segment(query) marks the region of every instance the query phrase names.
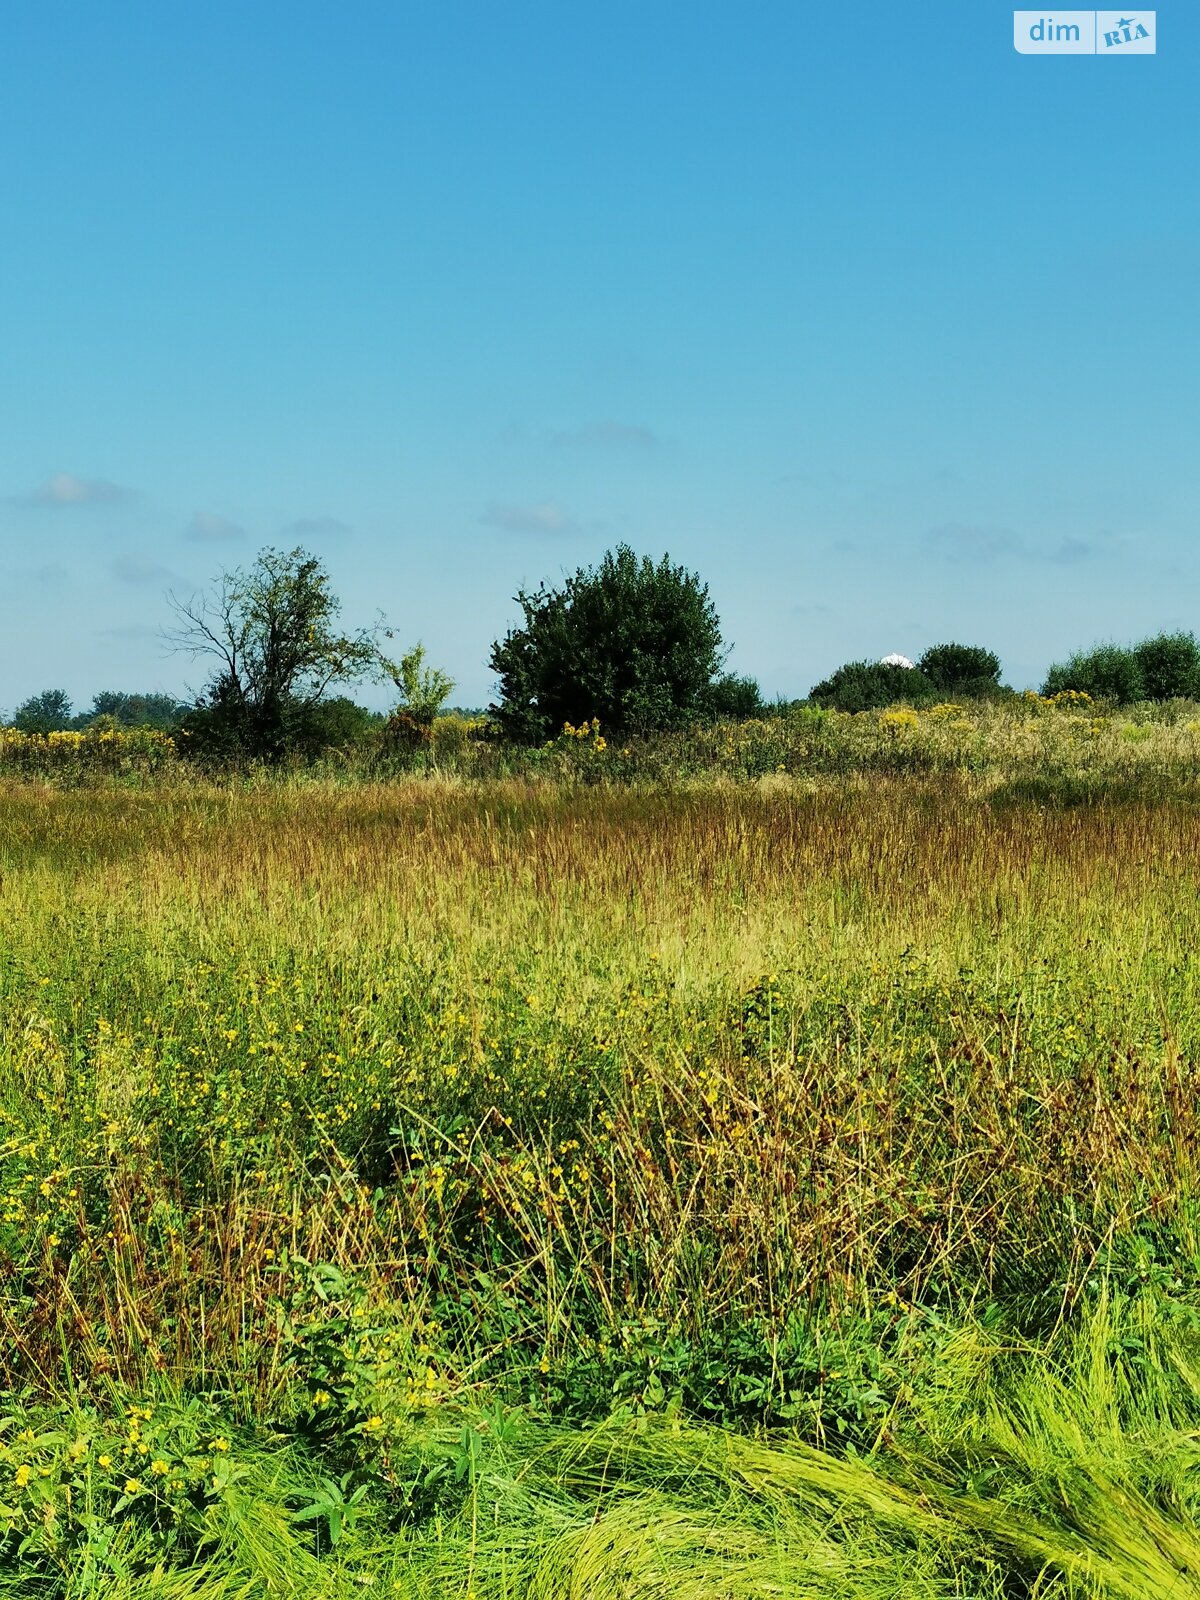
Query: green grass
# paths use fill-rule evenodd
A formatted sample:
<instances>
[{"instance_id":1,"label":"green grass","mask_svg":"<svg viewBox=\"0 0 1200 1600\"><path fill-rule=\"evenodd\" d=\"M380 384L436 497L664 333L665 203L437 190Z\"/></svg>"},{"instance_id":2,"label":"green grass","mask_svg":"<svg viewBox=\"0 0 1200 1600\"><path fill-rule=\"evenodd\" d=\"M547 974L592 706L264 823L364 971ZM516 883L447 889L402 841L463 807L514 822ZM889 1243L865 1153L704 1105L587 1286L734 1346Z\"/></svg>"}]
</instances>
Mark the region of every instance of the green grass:
<instances>
[{"instance_id":1,"label":"green grass","mask_svg":"<svg viewBox=\"0 0 1200 1600\"><path fill-rule=\"evenodd\" d=\"M0 1563L0 1592L33 1595L88 1593L477 1596L857 1596L1173 1596L1200 1593L1196 1416L1200 1385L1194 1324L1163 1323L1157 1303L1100 1297L1078 1327L1038 1350L966 1328L946 1342L941 1375L867 1456L823 1451L784 1436L765 1441L668 1415L567 1428L496 1406L486 1413L454 1401L360 1441L357 1465L339 1476L334 1443L245 1428L205 1455L190 1498L116 1495L100 1468L95 1415L59 1405L53 1435L9 1448L9 1458L34 1464L35 1515L26 1516L21 1558ZM197 1408L159 1401L141 1428L177 1471L212 1423L197 1430Z\"/></svg>"},{"instance_id":2,"label":"green grass","mask_svg":"<svg viewBox=\"0 0 1200 1600\"><path fill-rule=\"evenodd\" d=\"M0 1594L156 1594L1189 1596L1197 1585L1194 1467L1200 1424L1196 895L1200 818L1178 771L1173 795L1061 805L953 775L822 787L789 778L651 787L461 780L5 790L0 818L0 1385Z\"/></svg>"}]
</instances>

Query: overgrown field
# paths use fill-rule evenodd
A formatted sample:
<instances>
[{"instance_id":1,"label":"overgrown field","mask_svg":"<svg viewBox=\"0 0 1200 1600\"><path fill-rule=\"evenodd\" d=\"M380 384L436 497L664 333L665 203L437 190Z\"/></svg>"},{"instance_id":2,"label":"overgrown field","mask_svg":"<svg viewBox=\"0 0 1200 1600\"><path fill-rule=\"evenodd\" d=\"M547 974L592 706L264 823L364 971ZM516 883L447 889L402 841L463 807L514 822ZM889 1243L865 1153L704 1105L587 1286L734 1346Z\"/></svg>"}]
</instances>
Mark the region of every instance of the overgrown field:
<instances>
[{"instance_id":1,"label":"overgrown field","mask_svg":"<svg viewBox=\"0 0 1200 1600\"><path fill-rule=\"evenodd\" d=\"M1182 721L1123 742L1174 741L1155 800L1094 798L947 774L648 786L424 778L391 783L62 789L10 782L0 805L0 1595L557 1597L1200 1596L1200 961L1195 938L1200 855L1190 731Z\"/></svg>"}]
</instances>

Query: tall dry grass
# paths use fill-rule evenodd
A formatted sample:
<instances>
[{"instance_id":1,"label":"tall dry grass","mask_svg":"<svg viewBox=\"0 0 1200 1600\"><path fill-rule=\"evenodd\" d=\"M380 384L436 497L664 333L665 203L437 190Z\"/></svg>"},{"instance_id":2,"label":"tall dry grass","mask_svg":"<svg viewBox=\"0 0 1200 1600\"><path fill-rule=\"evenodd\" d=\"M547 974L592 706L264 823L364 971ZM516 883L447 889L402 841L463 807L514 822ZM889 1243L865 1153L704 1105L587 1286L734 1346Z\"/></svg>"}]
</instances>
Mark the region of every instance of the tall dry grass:
<instances>
[{"instance_id":1,"label":"tall dry grass","mask_svg":"<svg viewBox=\"0 0 1200 1600\"><path fill-rule=\"evenodd\" d=\"M4 966L0 986L4 1249L20 1292L6 1302L13 1370L47 1379L61 1364L64 1326L91 1367L125 1372L277 1371L269 1324L280 1259L296 1255L361 1273L468 1344L486 1323L476 1355L560 1366L625 1327L702 1343L730 1326L779 1330L814 1308L999 1299L1033 1317L1059 1317L1107 1262L1127 1273L1195 1274L1196 966L1191 937L1200 824L1187 803L1058 809L982 800L960 781L879 783L832 791L711 786L670 793L420 781L406 785L107 793L7 790L3 827Z\"/></svg>"}]
</instances>

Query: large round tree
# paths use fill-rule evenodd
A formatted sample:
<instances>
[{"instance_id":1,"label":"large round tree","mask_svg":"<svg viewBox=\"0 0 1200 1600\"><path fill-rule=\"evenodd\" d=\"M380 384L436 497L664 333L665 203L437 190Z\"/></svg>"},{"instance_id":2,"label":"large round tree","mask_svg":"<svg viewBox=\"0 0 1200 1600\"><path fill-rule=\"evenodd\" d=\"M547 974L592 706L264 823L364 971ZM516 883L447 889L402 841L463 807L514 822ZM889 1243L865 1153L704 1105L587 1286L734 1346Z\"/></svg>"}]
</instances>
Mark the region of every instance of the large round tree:
<instances>
[{"instance_id":1,"label":"large round tree","mask_svg":"<svg viewBox=\"0 0 1200 1600\"><path fill-rule=\"evenodd\" d=\"M544 584L533 592L520 591L516 597L525 621L492 647L491 665L500 680L500 699L491 710L507 736L523 743L539 743L558 734L565 723L598 718L606 731L639 733L680 726L710 713L715 680L724 659L719 620L705 584L666 556L657 564L623 544L606 554L596 568L578 570L556 589Z\"/></svg>"}]
</instances>

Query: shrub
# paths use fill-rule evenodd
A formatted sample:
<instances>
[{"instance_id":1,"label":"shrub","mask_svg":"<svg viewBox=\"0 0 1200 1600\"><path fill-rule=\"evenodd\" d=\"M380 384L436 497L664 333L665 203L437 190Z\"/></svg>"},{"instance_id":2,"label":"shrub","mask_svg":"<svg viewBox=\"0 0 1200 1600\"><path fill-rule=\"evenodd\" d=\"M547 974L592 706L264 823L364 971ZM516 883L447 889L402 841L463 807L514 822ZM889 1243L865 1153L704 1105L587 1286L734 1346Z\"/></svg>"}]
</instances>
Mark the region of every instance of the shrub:
<instances>
[{"instance_id":1,"label":"shrub","mask_svg":"<svg viewBox=\"0 0 1200 1600\"><path fill-rule=\"evenodd\" d=\"M754 678L728 674L724 674L712 683L705 697L708 714L717 720L746 721L764 716L766 710L758 684Z\"/></svg>"},{"instance_id":2,"label":"shrub","mask_svg":"<svg viewBox=\"0 0 1200 1600\"><path fill-rule=\"evenodd\" d=\"M1159 701L1176 698L1200 698L1200 648L1193 634L1188 633L1160 634L1137 645L1133 652L1141 673L1143 694L1145 698Z\"/></svg>"},{"instance_id":3,"label":"shrub","mask_svg":"<svg viewBox=\"0 0 1200 1600\"><path fill-rule=\"evenodd\" d=\"M982 698L999 687L1000 662L995 653L982 647L948 643L927 648L916 666L941 692L952 696Z\"/></svg>"},{"instance_id":4,"label":"shrub","mask_svg":"<svg viewBox=\"0 0 1200 1600\"><path fill-rule=\"evenodd\" d=\"M822 707L847 712L856 712L878 709L900 702L926 704L937 700L940 695L939 687L920 669L860 661L845 664L811 690L809 699Z\"/></svg>"},{"instance_id":5,"label":"shrub","mask_svg":"<svg viewBox=\"0 0 1200 1600\"><path fill-rule=\"evenodd\" d=\"M1104 644L1085 652L1078 652L1069 657L1066 662L1051 665L1041 694L1047 697L1069 690L1084 692L1093 699L1129 703L1146 698L1145 684L1142 668L1135 651L1112 644Z\"/></svg>"}]
</instances>

